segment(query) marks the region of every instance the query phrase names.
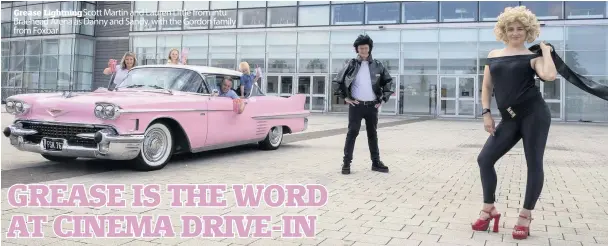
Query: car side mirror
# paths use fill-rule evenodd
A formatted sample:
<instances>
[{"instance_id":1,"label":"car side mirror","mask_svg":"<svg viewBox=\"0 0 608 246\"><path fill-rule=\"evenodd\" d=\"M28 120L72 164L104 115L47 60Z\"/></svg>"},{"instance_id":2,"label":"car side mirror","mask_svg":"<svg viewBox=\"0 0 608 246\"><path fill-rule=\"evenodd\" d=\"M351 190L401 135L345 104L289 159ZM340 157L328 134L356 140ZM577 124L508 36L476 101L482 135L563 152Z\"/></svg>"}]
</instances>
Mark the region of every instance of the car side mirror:
<instances>
[{"instance_id":1,"label":"car side mirror","mask_svg":"<svg viewBox=\"0 0 608 246\"><path fill-rule=\"evenodd\" d=\"M219 94L219 90L217 89L213 89L212 92L212 94Z\"/></svg>"}]
</instances>

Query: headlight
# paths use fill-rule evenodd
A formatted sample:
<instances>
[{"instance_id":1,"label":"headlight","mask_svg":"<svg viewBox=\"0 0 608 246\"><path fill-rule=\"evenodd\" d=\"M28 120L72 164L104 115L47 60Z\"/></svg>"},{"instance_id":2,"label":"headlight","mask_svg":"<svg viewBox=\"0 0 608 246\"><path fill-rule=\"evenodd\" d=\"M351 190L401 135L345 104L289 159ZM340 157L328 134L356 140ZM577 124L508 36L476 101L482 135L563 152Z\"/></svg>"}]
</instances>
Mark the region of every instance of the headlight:
<instances>
[{"instance_id":1,"label":"headlight","mask_svg":"<svg viewBox=\"0 0 608 246\"><path fill-rule=\"evenodd\" d=\"M26 114L29 110L31 107L30 105L24 102L17 100L8 99L5 105L7 112L15 115L19 115Z\"/></svg>"},{"instance_id":2,"label":"headlight","mask_svg":"<svg viewBox=\"0 0 608 246\"><path fill-rule=\"evenodd\" d=\"M95 116L101 119L107 119L112 120L117 118L120 114L120 107L116 105L109 103L96 103L95 109L94 110Z\"/></svg>"}]
</instances>

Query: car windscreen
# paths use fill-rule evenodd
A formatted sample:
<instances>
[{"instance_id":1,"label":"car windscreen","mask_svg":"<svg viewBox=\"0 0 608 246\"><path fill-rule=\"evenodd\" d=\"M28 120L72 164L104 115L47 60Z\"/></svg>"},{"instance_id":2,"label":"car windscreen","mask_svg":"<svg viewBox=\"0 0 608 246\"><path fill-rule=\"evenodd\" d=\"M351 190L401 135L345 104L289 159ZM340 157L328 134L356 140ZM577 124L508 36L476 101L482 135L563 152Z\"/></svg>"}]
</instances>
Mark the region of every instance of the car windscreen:
<instances>
[{"instance_id":1,"label":"car windscreen","mask_svg":"<svg viewBox=\"0 0 608 246\"><path fill-rule=\"evenodd\" d=\"M162 89L175 90L189 92L198 92L199 88L201 88L203 81L200 75L193 71L187 69L175 68L168 68L160 67L158 68L138 68L131 70L123 82L118 88L133 88L156 89Z\"/></svg>"}]
</instances>

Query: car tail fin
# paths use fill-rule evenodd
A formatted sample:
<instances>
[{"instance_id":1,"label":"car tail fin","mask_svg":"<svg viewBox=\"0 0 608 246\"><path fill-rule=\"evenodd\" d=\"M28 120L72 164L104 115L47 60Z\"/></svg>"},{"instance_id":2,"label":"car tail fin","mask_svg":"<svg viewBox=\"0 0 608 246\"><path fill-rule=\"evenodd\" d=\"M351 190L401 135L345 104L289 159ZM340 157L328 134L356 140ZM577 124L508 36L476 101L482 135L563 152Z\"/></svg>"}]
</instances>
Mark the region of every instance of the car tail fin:
<instances>
[{"instance_id":1,"label":"car tail fin","mask_svg":"<svg viewBox=\"0 0 608 246\"><path fill-rule=\"evenodd\" d=\"M295 94L288 98L288 99L294 103L297 107L299 109L305 109L306 97L306 95L304 94Z\"/></svg>"}]
</instances>

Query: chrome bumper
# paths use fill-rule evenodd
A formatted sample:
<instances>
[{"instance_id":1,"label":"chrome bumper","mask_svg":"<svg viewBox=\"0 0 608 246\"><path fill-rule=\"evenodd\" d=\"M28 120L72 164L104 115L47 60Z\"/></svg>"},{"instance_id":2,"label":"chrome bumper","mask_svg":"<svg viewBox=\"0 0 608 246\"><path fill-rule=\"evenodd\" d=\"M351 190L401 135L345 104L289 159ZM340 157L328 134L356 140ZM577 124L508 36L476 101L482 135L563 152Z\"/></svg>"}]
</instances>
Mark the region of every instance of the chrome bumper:
<instances>
[{"instance_id":1,"label":"chrome bumper","mask_svg":"<svg viewBox=\"0 0 608 246\"><path fill-rule=\"evenodd\" d=\"M96 148L68 145L67 140L64 140L62 150L58 151L44 149L43 141L37 144L25 140L24 136L38 134L36 130L22 128L17 125L10 125L4 129L3 134L10 139L10 143L19 150L24 151L55 156L70 157L93 158L115 160L130 160L136 158L140 151L140 146L144 139L144 135L117 135L108 130L101 130L95 133L78 134L77 137L92 139L98 144Z\"/></svg>"}]
</instances>

